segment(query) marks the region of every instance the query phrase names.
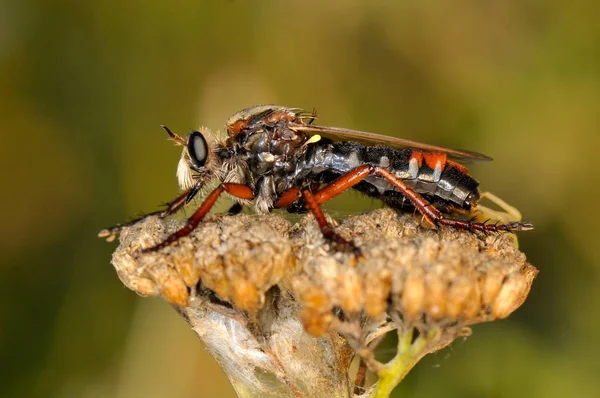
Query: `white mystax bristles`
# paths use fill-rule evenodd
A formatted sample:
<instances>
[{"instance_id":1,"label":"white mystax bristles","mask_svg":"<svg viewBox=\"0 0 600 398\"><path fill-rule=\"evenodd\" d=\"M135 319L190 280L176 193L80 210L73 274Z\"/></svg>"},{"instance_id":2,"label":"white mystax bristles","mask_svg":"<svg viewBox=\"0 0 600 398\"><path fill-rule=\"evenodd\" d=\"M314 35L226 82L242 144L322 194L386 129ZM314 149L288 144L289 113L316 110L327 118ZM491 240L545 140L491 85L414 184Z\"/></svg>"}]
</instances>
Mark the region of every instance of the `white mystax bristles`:
<instances>
[{"instance_id":1,"label":"white mystax bristles","mask_svg":"<svg viewBox=\"0 0 600 398\"><path fill-rule=\"evenodd\" d=\"M184 149L180 158L177 169L177 173L176 173L179 185L181 189L187 189L191 187L194 183L192 171L189 161L187 157L187 149Z\"/></svg>"}]
</instances>

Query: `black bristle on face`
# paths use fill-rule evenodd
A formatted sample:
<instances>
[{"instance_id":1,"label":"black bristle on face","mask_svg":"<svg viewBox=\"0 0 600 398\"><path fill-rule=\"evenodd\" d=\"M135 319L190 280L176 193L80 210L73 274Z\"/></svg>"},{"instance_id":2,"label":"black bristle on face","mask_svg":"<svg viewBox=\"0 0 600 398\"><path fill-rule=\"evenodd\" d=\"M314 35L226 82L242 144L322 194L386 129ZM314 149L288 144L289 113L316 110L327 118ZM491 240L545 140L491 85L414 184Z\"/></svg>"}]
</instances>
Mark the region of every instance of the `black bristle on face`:
<instances>
[{"instance_id":1,"label":"black bristle on face","mask_svg":"<svg viewBox=\"0 0 600 398\"><path fill-rule=\"evenodd\" d=\"M229 159L233 156L233 152L229 149L223 147L218 149L216 153L216 154L219 159L225 160Z\"/></svg>"}]
</instances>

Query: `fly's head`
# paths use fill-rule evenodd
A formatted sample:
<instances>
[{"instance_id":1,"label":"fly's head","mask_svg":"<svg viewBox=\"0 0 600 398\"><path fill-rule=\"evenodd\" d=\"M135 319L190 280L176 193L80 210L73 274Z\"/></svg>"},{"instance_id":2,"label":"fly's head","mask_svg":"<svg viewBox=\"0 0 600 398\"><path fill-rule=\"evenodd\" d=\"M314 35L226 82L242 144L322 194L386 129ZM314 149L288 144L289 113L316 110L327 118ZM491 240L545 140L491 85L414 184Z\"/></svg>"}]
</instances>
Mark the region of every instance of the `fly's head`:
<instances>
[{"instance_id":1,"label":"fly's head","mask_svg":"<svg viewBox=\"0 0 600 398\"><path fill-rule=\"evenodd\" d=\"M202 128L198 131L193 131L186 136L182 137L170 131L166 126L162 126L169 136L172 141L183 147L182 154L177 167L177 176L179 185L183 189L193 188L195 193L215 178L215 171L218 166L218 159L213 149L211 132L208 129Z\"/></svg>"}]
</instances>

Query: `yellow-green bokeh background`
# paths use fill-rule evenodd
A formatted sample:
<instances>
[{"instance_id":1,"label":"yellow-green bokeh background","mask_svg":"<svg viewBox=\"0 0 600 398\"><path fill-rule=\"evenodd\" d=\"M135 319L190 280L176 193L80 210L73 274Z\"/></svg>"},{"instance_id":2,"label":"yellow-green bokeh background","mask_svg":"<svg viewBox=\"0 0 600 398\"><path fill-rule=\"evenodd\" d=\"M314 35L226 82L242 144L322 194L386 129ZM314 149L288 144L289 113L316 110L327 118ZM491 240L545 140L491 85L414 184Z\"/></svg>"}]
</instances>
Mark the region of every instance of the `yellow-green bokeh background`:
<instances>
[{"instance_id":1,"label":"yellow-green bokeh background","mask_svg":"<svg viewBox=\"0 0 600 398\"><path fill-rule=\"evenodd\" d=\"M199 1L29 0L0 3L0 171L2 178L0 244L0 397L233 397L226 378L183 321L160 299L141 299L121 285L108 261L115 246L94 238L98 229L155 207L176 194L175 166L179 155L158 126L163 123L182 133L201 124L218 130L234 111L261 102L318 109L320 123L375 131L441 145L468 148L492 155L496 161L471 167L482 185L518 207L537 230L520 235L521 247L541 272L526 303L508 320L474 327L474 336L422 361L398 389L397 397L600 397L600 308L598 230L600 115L600 4L592 0L550 1L259 1L241 0ZM346 211L361 211L378 205L348 194L332 207Z\"/></svg>"}]
</instances>

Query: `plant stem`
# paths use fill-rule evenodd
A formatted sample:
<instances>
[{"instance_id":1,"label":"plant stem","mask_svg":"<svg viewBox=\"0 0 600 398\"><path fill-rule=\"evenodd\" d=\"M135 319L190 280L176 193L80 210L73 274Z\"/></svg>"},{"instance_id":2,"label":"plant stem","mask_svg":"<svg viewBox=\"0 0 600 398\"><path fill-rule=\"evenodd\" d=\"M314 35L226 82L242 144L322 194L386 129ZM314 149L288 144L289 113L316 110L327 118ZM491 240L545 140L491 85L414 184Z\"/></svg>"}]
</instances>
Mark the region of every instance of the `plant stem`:
<instances>
[{"instance_id":1,"label":"plant stem","mask_svg":"<svg viewBox=\"0 0 600 398\"><path fill-rule=\"evenodd\" d=\"M432 343L439 339L440 335L439 329L430 330L426 335L422 334L412 343L414 330L412 327L409 331L398 330L398 343L396 356L381 369L378 373L379 379L373 392L370 398L388 398L392 391L403 379L419 360L427 353L426 348Z\"/></svg>"}]
</instances>

